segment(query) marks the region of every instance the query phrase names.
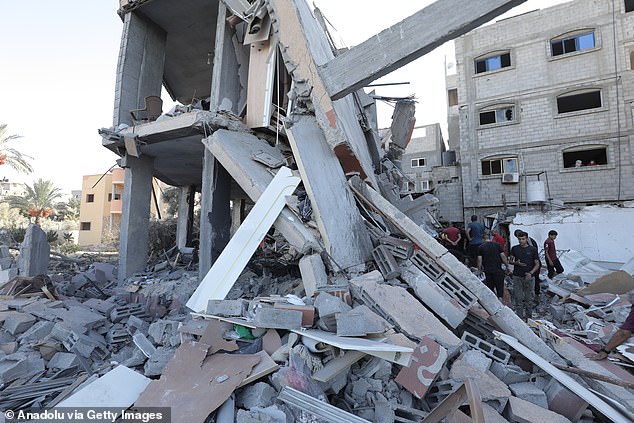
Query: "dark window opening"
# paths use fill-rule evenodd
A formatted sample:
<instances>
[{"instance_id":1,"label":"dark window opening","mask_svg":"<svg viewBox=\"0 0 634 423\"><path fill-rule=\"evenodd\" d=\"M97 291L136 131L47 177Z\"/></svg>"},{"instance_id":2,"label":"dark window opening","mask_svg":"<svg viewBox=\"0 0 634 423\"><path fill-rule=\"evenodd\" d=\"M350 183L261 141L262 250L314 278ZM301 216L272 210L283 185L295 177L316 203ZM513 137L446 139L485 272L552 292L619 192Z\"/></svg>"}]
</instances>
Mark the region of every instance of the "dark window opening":
<instances>
[{"instance_id":1,"label":"dark window opening","mask_svg":"<svg viewBox=\"0 0 634 423\"><path fill-rule=\"evenodd\" d=\"M634 0L625 0L625 13L634 11Z\"/></svg>"},{"instance_id":2,"label":"dark window opening","mask_svg":"<svg viewBox=\"0 0 634 423\"><path fill-rule=\"evenodd\" d=\"M492 124L496 122L495 119L495 111L492 111L488 112L484 112L480 113L480 125Z\"/></svg>"},{"instance_id":3,"label":"dark window opening","mask_svg":"<svg viewBox=\"0 0 634 423\"><path fill-rule=\"evenodd\" d=\"M510 122L514 121L514 107L505 107L507 108L494 109L496 110L481 112L479 115L480 126L490 124L506 122Z\"/></svg>"},{"instance_id":4,"label":"dark window opening","mask_svg":"<svg viewBox=\"0 0 634 423\"><path fill-rule=\"evenodd\" d=\"M109 203L112 199L112 193L108 193L108 197L107 200Z\"/></svg>"},{"instance_id":5,"label":"dark window opening","mask_svg":"<svg viewBox=\"0 0 634 423\"><path fill-rule=\"evenodd\" d=\"M506 53L502 54L481 59L475 61L475 70L476 74L495 70L511 66L511 62L510 53Z\"/></svg>"},{"instance_id":6,"label":"dark window opening","mask_svg":"<svg viewBox=\"0 0 634 423\"><path fill-rule=\"evenodd\" d=\"M80 225L80 230L84 231L88 231L91 230L91 222L81 222Z\"/></svg>"},{"instance_id":7,"label":"dark window opening","mask_svg":"<svg viewBox=\"0 0 634 423\"><path fill-rule=\"evenodd\" d=\"M448 90L448 105L450 106L454 106L458 104L458 96L457 89L452 89Z\"/></svg>"},{"instance_id":8,"label":"dark window opening","mask_svg":"<svg viewBox=\"0 0 634 423\"><path fill-rule=\"evenodd\" d=\"M114 196L114 200L120 200L121 198L121 194L119 193L115 193Z\"/></svg>"},{"instance_id":9,"label":"dark window opening","mask_svg":"<svg viewBox=\"0 0 634 423\"><path fill-rule=\"evenodd\" d=\"M565 113L583 110L598 108L602 107L601 98L601 91L593 91L584 93L572 95L561 96L557 98L557 105L558 113Z\"/></svg>"},{"instance_id":10,"label":"dark window opening","mask_svg":"<svg viewBox=\"0 0 634 423\"><path fill-rule=\"evenodd\" d=\"M634 51L631 51L630 54L630 69L633 70L634 70Z\"/></svg>"},{"instance_id":11,"label":"dark window opening","mask_svg":"<svg viewBox=\"0 0 634 423\"><path fill-rule=\"evenodd\" d=\"M594 31L589 33L583 34L563 39L555 40L551 41L551 50L552 56L557 56L583 50L591 49L595 47L595 42Z\"/></svg>"},{"instance_id":12,"label":"dark window opening","mask_svg":"<svg viewBox=\"0 0 634 423\"><path fill-rule=\"evenodd\" d=\"M87 194L86 197L86 201L87 203L91 203L94 202L94 194Z\"/></svg>"},{"instance_id":13,"label":"dark window opening","mask_svg":"<svg viewBox=\"0 0 634 423\"><path fill-rule=\"evenodd\" d=\"M601 148L596 148L584 150L571 151L563 153L563 158L564 168L571 168L603 165L607 165L607 150L606 146Z\"/></svg>"},{"instance_id":14,"label":"dark window opening","mask_svg":"<svg viewBox=\"0 0 634 423\"><path fill-rule=\"evenodd\" d=\"M513 173L517 172L517 158L498 158L500 159L485 160L481 161L481 168L483 176L492 175L500 175L504 173Z\"/></svg>"}]
</instances>

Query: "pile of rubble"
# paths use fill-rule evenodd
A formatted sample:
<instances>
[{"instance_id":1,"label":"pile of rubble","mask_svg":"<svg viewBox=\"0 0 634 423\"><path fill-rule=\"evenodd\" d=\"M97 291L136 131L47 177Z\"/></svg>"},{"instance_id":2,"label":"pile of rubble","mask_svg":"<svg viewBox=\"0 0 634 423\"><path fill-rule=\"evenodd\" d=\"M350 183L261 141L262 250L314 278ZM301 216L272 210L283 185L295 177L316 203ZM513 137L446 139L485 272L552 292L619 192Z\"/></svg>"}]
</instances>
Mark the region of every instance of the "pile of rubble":
<instances>
[{"instance_id":1,"label":"pile of rubble","mask_svg":"<svg viewBox=\"0 0 634 423\"><path fill-rule=\"evenodd\" d=\"M626 317L627 302L616 294L592 294L600 284L613 283L616 277L608 272L586 288L590 293L584 296L566 290L582 279L573 273L549 282L549 319L529 321L534 330L567 360L545 360L506 334L486 308L491 306L487 288L474 276L480 286L469 289L429 254L429 249L442 246L424 243L424 249L410 239L425 236L414 228L389 231L372 225L374 270L351 275L326 269L319 254L304 256L298 263L303 278L288 276L276 277L252 267L263 255L273 260L272 252L260 250L235 282L225 299L209 300L204 311L190 314L184 305L200 285L189 261L175 262L163 269L136 275L120 283L112 264L96 263L68 280L58 275L14 278L9 285L38 286L40 295L8 295L0 302L2 326L0 333L0 405L2 409L111 406L114 402L127 406L171 407L173 421L205 421L210 414L218 421L256 422L323 421L377 422L462 421L468 417L477 421L588 421L606 417L624 422L630 411L634 376L613 364L583 359L582 335L600 346ZM618 399L623 409L607 404L586 387ZM509 313L506 324L527 326ZM102 399L93 396L105 389L110 393ZM563 375L560 369L575 373L573 378ZM582 330L569 324L574 320L582 325Z\"/></svg>"}]
</instances>

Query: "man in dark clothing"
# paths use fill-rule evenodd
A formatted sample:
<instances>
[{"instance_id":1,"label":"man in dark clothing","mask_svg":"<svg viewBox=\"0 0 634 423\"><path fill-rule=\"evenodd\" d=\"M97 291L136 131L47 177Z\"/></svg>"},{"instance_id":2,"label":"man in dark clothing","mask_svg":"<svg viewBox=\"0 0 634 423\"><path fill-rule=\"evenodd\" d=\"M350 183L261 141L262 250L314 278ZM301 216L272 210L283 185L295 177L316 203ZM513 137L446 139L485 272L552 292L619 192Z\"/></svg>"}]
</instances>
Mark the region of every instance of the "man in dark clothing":
<instances>
[{"instance_id":1,"label":"man in dark clothing","mask_svg":"<svg viewBox=\"0 0 634 423\"><path fill-rule=\"evenodd\" d=\"M492 291L496 292L497 297L502 299L504 295L504 278L505 274L502 270L502 263L505 267L506 273L510 273L509 265L505 253L499 244L491 241L486 234L483 239L484 241L478 249L477 266L479 271L484 271L486 279L485 283Z\"/></svg>"},{"instance_id":2,"label":"man in dark clothing","mask_svg":"<svg viewBox=\"0 0 634 423\"><path fill-rule=\"evenodd\" d=\"M540 286L541 284L540 273L542 266L541 259L539 262L539 267L535 273L534 278L534 295L535 293L534 299L536 303L539 303L540 293ZM528 236L528 244L534 247L539 252L538 244L532 237ZM517 239L519 233L523 232L522 230L518 229L513 232ZM518 240L519 243L519 237Z\"/></svg>"},{"instance_id":3,"label":"man in dark clothing","mask_svg":"<svg viewBox=\"0 0 634 423\"><path fill-rule=\"evenodd\" d=\"M520 244L512 247L510 257L510 262L514 265L513 274L513 306L517 315L523 319L531 317L532 311L534 288L534 274L539 270L539 260L538 253L536 248L528 244L528 234L522 231L517 235Z\"/></svg>"},{"instance_id":4,"label":"man in dark clothing","mask_svg":"<svg viewBox=\"0 0 634 423\"><path fill-rule=\"evenodd\" d=\"M548 234L548 238L544 241L544 253L546 261L548 273L548 278L551 279L555 276L564 272L564 269L559 260L557 256L557 253L555 245L555 240L558 234L555 230L551 230Z\"/></svg>"},{"instance_id":5,"label":"man in dark clothing","mask_svg":"<svg viewBox=\"0 0 634 423\"><path fill-rule=\"evenodd\" d=\"M483 240L482 238L485 232L483 224L477 221L478 217L475 215L471 215L471 222L468 226L466 232L467 237L469 241L468 249L468 253L471 261L471 266L477 266L477 257L478 247L482 244Z\"/></svg>"},{"instance_id":6,"label":"man in dark clothing","mask_svg":"<svg viewBox=\"0 0 634 423\"><path fill-rule=\"evenodd\" d=\"M443 239L443 243L447 250L463 263L465 262L465 256L462 251L461 244L462 238L460 229L456 228L451 222L441 233L441 238Z\"/></svg>"}]
</instances>

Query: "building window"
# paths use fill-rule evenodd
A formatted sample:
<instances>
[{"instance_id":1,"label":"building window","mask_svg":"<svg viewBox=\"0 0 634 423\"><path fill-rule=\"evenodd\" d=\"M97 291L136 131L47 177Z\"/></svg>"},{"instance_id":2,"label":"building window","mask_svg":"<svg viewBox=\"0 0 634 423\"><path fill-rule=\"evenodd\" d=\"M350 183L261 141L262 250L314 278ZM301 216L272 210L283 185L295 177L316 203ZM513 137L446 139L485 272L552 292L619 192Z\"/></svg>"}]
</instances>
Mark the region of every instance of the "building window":
<instances>
[{"instance_id":1,"label":"building window","mask_svg":"<svg viewBox=\"0 0 634 423\"><path fill-rule=\"evenodd\" d=\"M517 158L505 157L507 158L501 158L482 160L481 164L482 174L483 176L492 175L500 175L504 173L518 173Z\"/></svg>"},{"instance_id":2,"label":"building window","mask_svg":"<svg viewBox=\"0 0 634 423\"><path fill-rule=\"evenodd\" d=\"M448 90L448 105L451 106L456 106L458 103L458 96L457 89L452 89Z\"/></svg>"},{"instance_id":3,"label":"building window","mask_svg":"<svg viewBox=\"0 0 634 423\"><path fill-rule=\"evenodd\" d=\"M551 40L551 50L552 56L557 56L594 48L595 46L595 35L593 31L572 36Z\"/></svg>"},{"instance_id":4,"label":"building window","mask_svg":"<svg viewBox=\"0 0 634 423\"><path fill-rule=\"evenodd\" d=\"M121 198L121 194L119 193L115 193L114 196L114 200L120 200Z\"/></svg>"},{"instance_id":5,"label":"building window","mask_svg":"<svg viewBox=\"0 0 634 423\"><path fill-rule=\"evenodd\" d=\"M430 189L430 181L426 180L422 181L420 181L420 190L423 191L429 191Z\"/></svg>"},{"instance_id":6,"label":"building window","mask_svg":"<svg viewBox=\"0 0 634 423\"><path fill-rule=\"evenodd\" d=\"M481 111L479 115L479 121L480 125L487 125L499 123L506 123L515 121L515 106L508 106L506 107L501 107L490 110Z\"/></svg>"},{"instance_id":7,"label":"building window","mask_svg":"<svg viewBox=\"0 0 634 423\"><path fill-rule=\"evenodd\" d=\"M112 198L112 193L108 193L108 196L107 201L110 202L111 202Z\"/></svg>"},{"instance_id":8,"label":"building window","mask_svg":"<svg viewBox=\"0 0 634 423\"><path fill-rule=\"evenodd\" d=\"M634 11L634 0L625 0L625 13Z\"/></svg>"},{"instance_id":9,"label":"building window","mask_svg":"<svg viewBox=\"0 0 634 423\"><path fill-rule=\"evenodd\" d=\"M599 108L602 108L601 92L600 90L592 91L574 94L568 94L557 97L557 109L559 114L583 110Z\"/></svg>"},{"instance_id":10,"label":"building window","mask_svg":"<svg viewBox=\"0 0 634 423\"><path fill-rule=\"evenodd\" d=\"M491 56L475 60L475 73L477 74L491 71L511 66L511 59L510 54L511 53L507 52L502 54Z\"/></svg>"},{"instance_id":11,"label":"building window","mask_svg":"<svg viewBox=\"0 0 634 423\"><path fill-rule=\"evenodd\" d=\"M80 225L80 230L85 231L90 231L91 229L91 222L81 222Z\"/></svg>"},{"instance_id":12,"label":"building window","mask_svg":"<svg viewBox=\"0 0 634 423\"><path fill-rule=\"evenodd\" d=\"M607 165L607 147L587 147L583 148L564 151L563 154L563 160L564 168L576 168L603 165Z\"/></svg>"},{"instance_id":13,"label":"building window","mask_svg":"<svg viewBox=\"0 0 634 423\"><path fill-rule=\"evenodd\" d=\"M424 158L419 158L415 159L412 159L411 162L411 166L412 168L417 167L424 167L426 163L426 159Z\"/></svg>"},{"instance_id":14,"label":"building window","mask_svg":"<svg viewBox=\"0 0 634 423\"><path fill-rule=\"evenodd\" d=\"M86 197L86 201L87 203L91 203L94 202L94 194L87 194Z\"/></svg>"}]
</instances>

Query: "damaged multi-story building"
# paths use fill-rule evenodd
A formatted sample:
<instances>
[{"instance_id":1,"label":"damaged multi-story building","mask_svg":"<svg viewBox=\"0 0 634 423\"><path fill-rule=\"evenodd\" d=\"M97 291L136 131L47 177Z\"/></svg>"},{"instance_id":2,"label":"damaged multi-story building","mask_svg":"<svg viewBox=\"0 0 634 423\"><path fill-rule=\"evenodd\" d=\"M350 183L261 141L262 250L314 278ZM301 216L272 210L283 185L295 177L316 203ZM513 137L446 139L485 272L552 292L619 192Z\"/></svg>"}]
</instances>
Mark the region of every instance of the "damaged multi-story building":
<instances>
[{"instance_id":1,"label":"damaged multi-story building","mask_svg":"<svg viewBox=\"0 0 634 423\"><path fill-rule=\"evenodd\" d=\"M297 167L314 213L315 227L305 226L288 206L274 225L300 254L323 250L343 269L362 264L370 255L369 237L346 182L346 175L356 175L377 188L375 173L380 161L378 133L373 114L374 102L361 90L363 86L427 52L446 41L476 27L522 1L474 2L450 24L440 19L452 5L433 5L403 21L411 35L406 40L389 28L382 38L371 39L338 56L318 20L303 1L280 0L265 2L195 0L184 5L168 0L146 1L122 1L119 12L124 22L115 91L114 121L110 129L101 130L104 145L121 156L120 164L125 170L120 242L119 276L123 278L144 268L147 255L147 234L152 176L181 189L177 236L179 247L190 243L194 192L201 192L200 254L200 276L205 275L228 241L231 217L230 202L255 201L272 179L271 169L284 164ZM158 117L156 102L162 87L184 106L171 116ZM378 59L373 53L378 49L391 52ZM418 30L425 21L426 31ZM368 66L355 66L364 61Z\"/></svg>"},{"instance_id":2,"label":"damaged multi-story building","mask_svg":"<svg viewBox=\"0 0 634 423\"><path fill-rule=\"evenodd\" d=\"M481 216L512 207L566 204L576 206L619 202L634 199L634 178L632 165L633 129L632 105L634 69L632 56L634 5L629 1L598 2L591 0L576 0L567 3L509 18L475 30L455 40L458 75L447 77L449 105L449 139L459 127L459 151L464 197L465 216L476 214Z\"/></svg>"}]
</instances>

